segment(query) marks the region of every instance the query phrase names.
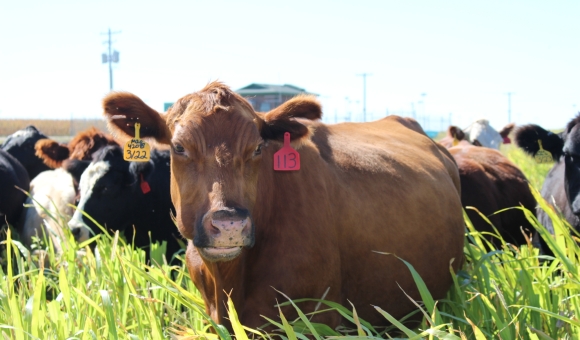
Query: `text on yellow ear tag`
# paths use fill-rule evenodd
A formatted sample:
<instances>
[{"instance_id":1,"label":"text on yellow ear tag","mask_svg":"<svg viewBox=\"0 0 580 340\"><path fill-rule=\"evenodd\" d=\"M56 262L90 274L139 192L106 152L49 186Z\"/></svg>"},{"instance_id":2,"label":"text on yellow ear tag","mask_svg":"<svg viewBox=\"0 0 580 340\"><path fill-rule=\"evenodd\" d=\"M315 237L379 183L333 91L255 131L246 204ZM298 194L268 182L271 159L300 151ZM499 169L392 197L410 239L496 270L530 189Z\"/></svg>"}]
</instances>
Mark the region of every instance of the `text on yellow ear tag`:
<instances>
[{"instance_id":1,"label":"text on yellow ear tag","mask_svg":"<svg viewBox=\"0 0 580 340\"><path fill-rule=\"evenodd\" d=\"M552 154L548 151L543 149L542 142L541 140L538 140L539 147L540 149L536 154L534 157L536 162L540 164L547 163L552 163L553 159Z\"/></svg>"},{"instance_id":2,"label":"text on yellow ear tag","mask_svg":"<svg viewBox=\"0 0 580 340\"><path fill-rule=\"evenodd\" d=\"M125 143L123 152L123 156L125 161L131 161L144 162L150 160L150 147L148 143L140 139L139 128L140 130L140 123L135 123L135 137Z\"/></svg>"}]
</instances>

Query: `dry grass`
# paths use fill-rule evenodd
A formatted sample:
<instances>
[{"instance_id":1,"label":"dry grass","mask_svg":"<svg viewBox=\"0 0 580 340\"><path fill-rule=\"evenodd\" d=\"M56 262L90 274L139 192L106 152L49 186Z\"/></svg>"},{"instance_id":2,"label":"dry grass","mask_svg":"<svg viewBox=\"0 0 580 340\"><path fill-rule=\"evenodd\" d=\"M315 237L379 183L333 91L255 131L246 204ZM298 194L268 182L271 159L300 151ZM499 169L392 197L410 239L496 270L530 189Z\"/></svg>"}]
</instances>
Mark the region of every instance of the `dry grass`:
<instances>
[{"instance_id":1,"label":"dry grass","mask_svg":"<svg viewBox=\"0 0 580 340\"><path fill-rule=\"evenodd\" d=\"M85 130L92 126L107 132L106 123L103 119L71 120L55 120L33 119L5 119L0 121L0 136L7 136L29 125L33 125L41 132L48 136L74 136L77 132Z\"/></svg>"}]
</instances>

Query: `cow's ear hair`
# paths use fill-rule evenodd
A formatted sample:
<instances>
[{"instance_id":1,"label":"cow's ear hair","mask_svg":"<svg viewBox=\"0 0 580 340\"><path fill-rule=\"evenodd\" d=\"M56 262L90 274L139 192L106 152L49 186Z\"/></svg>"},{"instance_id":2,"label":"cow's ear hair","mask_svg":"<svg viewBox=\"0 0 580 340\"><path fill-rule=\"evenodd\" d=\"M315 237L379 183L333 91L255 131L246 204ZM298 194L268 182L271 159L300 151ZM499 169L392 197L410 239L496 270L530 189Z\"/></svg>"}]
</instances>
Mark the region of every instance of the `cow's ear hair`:
<instances>
[{"instance_id":1,"label":"cow's ear hair","mask_svg":"<svg viewBox=\"0 0 580 340\"><path fill-rule=\"evenodd\" d=\"M43 160L44 163L49 167L54 169L60 167L63 161L69 157L69 150L67 146L50 139L41 139L36 142L35 147L35 155Z\"/></svg>"},{"instance_id":2,"label":"cow's ear hair","mask_svg":"<svg viewBox=\"0 0 580 340\"><path fill-rule=\"evenodd\" d=\"M107 120L108 127L111 132L131 137L135 137L135 123L141 123L140 136L144 138L153 138L158 142L164 144L170 144L171 138L171 133L166 125L165 116L156 111L144 103L139 97L127 92L112 92L103 99L103 103L104 115Z\"/></svg>"},{"instance_id":3,"label":"cow's ear hair","mask_svg":"<svg viewBox=\"0 0 580 340\"><path fill-rule=\"evenodd\" d=\"M322 115L322 111L321 106L314 96L301 95L293 98L274 109L262 115L263 122L260 127L262 139L271 140L283 140L285 131L290 133L291 140L297 140L309 135L310 131L308 127L301 123L297 118L301 119L314 120L320 119Z\"/></svg>"},{"instance_id":4,"label":"cow's ear hair","mask_svg":"<svg viewBox=\"0 0 580 340\"><path fill-rule=\"evenodd\" d=\"M472 144L472 145L480 147L483 147L482 143L480 141L476 139L475 139Z\"/></svg>"},{"instance_id":5,"label":"cow's ear hair","mask_svg":"<svg viewBox=\"0 0 580 340\"><path fill-rule=\"evenodd\" d=\"M564 142L560 134L555 134L542 128L540 126L531 124L520 127L515 133L515 140L517 145L527 153L533 156L540 150L539 141L542 141L542 148L550 152L554 160L557 162L563 153Z\"/></svg>"},{"instance_id":6,"label":"cow's ear hair","mask_svg":"<svg viewBox=\"0 0 580 340\"><path fill-rule=\"evenodd\" d=\"M69 173L70 173L74 180L76 188L80 182L80 178L82 174L86 169L90 165L91 161L86 160L70 159L66 159L62 164L62 168Z\"/></svg>"},{"instance_id":7,"label":"cow's ear hair","mask_svg":"<svg viewBox=\"0 0 580 340\"><path fill-rule=\"evenodd\" d=\"M456 126L450 126L448 129L448 134L453 137L459 141L464 140L465 138L465 134L463 131L463 130Z\"/></svg>"}]
</instances>

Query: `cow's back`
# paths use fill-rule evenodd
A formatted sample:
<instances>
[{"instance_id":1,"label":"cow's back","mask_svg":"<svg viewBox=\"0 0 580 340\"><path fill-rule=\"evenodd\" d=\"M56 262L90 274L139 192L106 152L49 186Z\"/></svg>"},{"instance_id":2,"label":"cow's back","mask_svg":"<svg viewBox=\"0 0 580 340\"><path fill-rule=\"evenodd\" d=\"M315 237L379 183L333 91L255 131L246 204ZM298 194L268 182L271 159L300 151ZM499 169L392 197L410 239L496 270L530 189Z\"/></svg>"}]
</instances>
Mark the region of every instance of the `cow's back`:
<instances>
[{"instance_id":1,"label":"cow's back","mask_svg":"<svg viewBox=\"0 0 580 340\"><path fill-rule=\"evenodd\" d=\"M16 223L22 212L22 204L26 198L26 194L15 187L16 186L26 191L29 191L29 184L30 180L25 168L12 156L4 150L0 150L0 219L1 217L0 225L4 224L6 219L11 224Z\"/></svg>"},{"instance_id":2,"label":"cow's back","mask_svg":"<svg viewBox=\"0 0 580 340\"><path fill-rule=\"evenodd\" d=\"M352 301L369 320L380 322L380 317L369 305L379 305L398 317L413 309L412 303L403 295L397 283L415 298L419 298L410 274L402 262L391 255L380 255L374 251L394 254L411 263L426 282L433 295L438 298L443 296L451 283L449 264L453 258L455 269L462 261L464 229L459 192L459 177L455 163L448 152L425 135L419 125L412 120L391 116L379 121L361 124L340 124L329 126L317 126L313 139L326 163L326 169L333 180L329 197L340 250L343 298ZM377 284L368 284L371 279Z\"/></svg>"},{"instance_id":3,"label":"cow's back","mask_svg":"<svg viewBox=\"0 0 580 340\"><path fill-rule=\"evenodd\" d=\"M471 206L476 208L489 219L498 230L505 241L517 245L525 244L526 240L520 229L522 226L528 234L534 230L521 210L510 210L497 214L491 215L502 209L521 206L533 211L536 204L535 200L529 188L528 181L519 168L498 151L489 148L472 146L458 146L448 149L458 164L462 188L462 203L464 207ZM469 209L467 213L476 230L483 232L494 232L493 228L476 211ZM490 239L498 248L502 243L495 238Z\"/></svg>"}]
</instances>

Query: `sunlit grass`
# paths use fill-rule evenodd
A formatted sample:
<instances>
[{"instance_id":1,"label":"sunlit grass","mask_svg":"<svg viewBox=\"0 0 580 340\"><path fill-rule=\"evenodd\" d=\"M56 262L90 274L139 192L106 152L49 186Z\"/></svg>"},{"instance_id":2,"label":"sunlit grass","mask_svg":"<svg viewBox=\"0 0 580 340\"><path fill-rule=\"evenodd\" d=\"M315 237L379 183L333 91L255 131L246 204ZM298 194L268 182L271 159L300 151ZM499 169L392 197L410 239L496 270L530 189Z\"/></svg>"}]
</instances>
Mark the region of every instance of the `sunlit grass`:
<instances>
[{"instance_id":1,"label":"sunlit grass","mask_svg":"<svg viewBox=\"0 0 580 340\"><path fill-rule=\"evenodd\" d=\"M359 318L351 305L343 306L330 301L323 301L320 311L336 311L351 323L336 329L310 322L310 316L299 311L302 300L280 301L281 305L293 305L299 312L297 320L289 320L280 312L276 318L263 319L273 327L268 334L258 329L250 329L240 324L232 302L228 302L229 318L233 327L233 335L207 317L199 292L191 281L182 260L183 254L177 254L177 260L168 265L160 251L153 250L151 257L155 265L146 265L146 252L128 245L118 234L100 234L81 244L76 244L70 232L66 231L62 255L55 254L49 240L45 240L46 252L33 254L22 248L9 231L3 244L3 265L0 271L0 333L7 339L162 339L170 338L193 339L201 338L220 339L270 338L291 339L351 338L472 339L580 339L580 322L577 317L580 310L580 250L570 231L570 226L540 199L536 191L537 199L553 220L556 235L552 236L537 221L532 212L523 210L555 254L553 258L538 255L538 250L527 244L518 248L505 243L500 250L488 252L485 238L474 230L469 220L464 251L466 263L459 272L453 273L454 283L446 297L438 301L434 301L411 264L404 262L415 278L421 294L420 312L425 317L420 327L410 328L378 307L375 311L393 324L387 330L372 325ZM514 149L508 149L508 156L516 160L528 176L536 166L533 160L513 155ZM541 169L537 169L538 181L532 185L538 189L541 184Z\"/></svg>"}]
</instances>

